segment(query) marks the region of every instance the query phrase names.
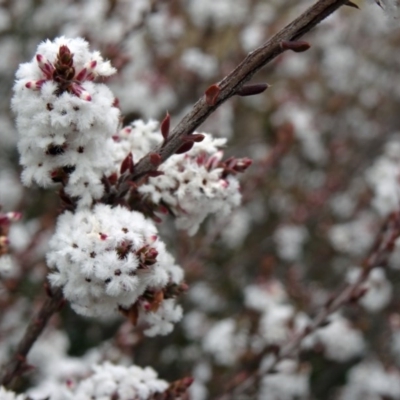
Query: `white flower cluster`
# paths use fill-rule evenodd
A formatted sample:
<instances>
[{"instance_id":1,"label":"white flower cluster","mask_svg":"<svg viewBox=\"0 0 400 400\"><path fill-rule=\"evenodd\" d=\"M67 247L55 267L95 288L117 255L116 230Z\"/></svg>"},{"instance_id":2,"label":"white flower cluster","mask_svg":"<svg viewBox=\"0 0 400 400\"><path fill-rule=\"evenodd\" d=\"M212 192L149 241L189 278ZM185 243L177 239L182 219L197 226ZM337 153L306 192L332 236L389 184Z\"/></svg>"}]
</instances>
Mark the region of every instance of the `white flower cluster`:
<instances>
[{"instance_id":1,"label":"white flower cluster","mask_svg":"<svg viewBox=\"0 0 400 400\"><path fill-rule=\"evenodd\" d=\"M362 287L368 291L359 299L359 304L365 308L368 312L378 312L383 310L389 303L392 297L393 288L391 282L386 278L385 268L374 268L369 274L369 275ZM350 270L347 275L347 279L350 284L355 283L359 278L362 272L362 268L355 268Z\"/></svg>"},{"instance_id":2,"label":"white flower cluster","mask_svg":"<svg viewBox=\"0 0 400 400\"><path fill-rule=\"evenodd\" d=\"M20 162L24 168L22 178L24 185L30 185L34 182L43 187L47 187L55 182L63 182L67 195L78 199L78 206L90 206L93 200L101 197L104 190L101 180L103 175L110 167L107 147L103 143L116 132L119 124L119 110L114 106L115 98L106 85L93 82L98 77L108 77L116 71L108 61L104 61L98 52L90 52L86 41L80 38L72 39L61 37L52 41L45 41L39 45L35 56L31 62L21 64L16 74L12 107L16 115L17 128L20 136L18 146L20 154Z\"/></svg>"},{"instance_id":3,"label":"white flower cluster","mask_svg":"<svg viewBox=\"0 0 400 400\"><path fill-rule=\"evenodd\" d=\"M168 383L157 378L157 374L152 368L148 367L143 369L137 366L123 367L125 366L116 366L107 362L102 365L94 366L93 368L94 372L92 376L80 382L76 389L72 391L70 399L84 400L90 398L112 398L114 396L121 400L129 400L135 398L142 400L149 399L153 394L165 391L168 387Z\"/></svg>"},{"instance_id":4,"label":"white flower cluster","mask_svg":"<svg viewBox=\"0 0 400 400\"><path fill-rule=\"evenodd\" d=\"M64 295L70 302L76 312L88 316L107 317L113 314L119 309L128 310L136 304L139 314L143 314L143 319L153 326L146 332L150 335L169 333L172 329L172 324L181 318L181 310L172 299L164 299L164 289L180 285L183 277L183 270L176 265L172 256L166 251L164 243L158 238L156 227L140 213L118 206L114 208L103 204L98 204L91 210L80 210L73 214L67 211L59 217L55 234L50 241L47 259L49 267L55 271L48 276L52 286L63 286Z\"/></svg>"},{"instance_id":5,"label":"white flower cluster","mask_svg":"<svg viewBox=\"0 0 400 400\"><path fill-rule=\"evenodd\" d=\"M102 364L92 366L93 374L76 384L69 382L64 385L55 386L48 393L49 400L69 400L108 399L117 398L121 400L125 400L136 399L141 400L152 399L154 394L164 392L168 387L168 382L157 378L157 374L151 367L141 368L134 365L129 367L113 365L107 361ZM30 395L33 400L41 400L40 391L33 391ZM9 399L14 400L14 398Z\"/></svg>"},{"instance_id":6,"label":"white flower cluster","mask_svg":"<svg viewBox=\"0 0 400 400\"><path fill-rule=\"evenodd\" d=\"M176 154L168 158L158 169L164 175L149 178L148 182L139 187L139 192L156 204L161 203L169 208L176 218L176 224L179 229L187 230L190 235L195 234L201 224L208 215L215 214L219 217L224 217L231 213L232 209L240 204L241 197L238 179L233 176L225 173L224 167L220 166L224 153L219 149L227 143L225 138L214 138L209 134L202 134L205 138L200 142L194 143L192 149L183 154ZM156 121L151 120L146 123L138 119L130 126L124 127L113 138L110 155L114 161L114 169L115 171L128 154L132 153L133 159L137 160L154 150L163 140ZM234 163L239 163L243 161L234 159ZM250 164L246 164L245 168Z\"/></svg>"},{"instance_id":7,"label":"white flower cluster","mask_svg":"<svg viewBox=\"0 0 400 400\"><path fill-rule=\"evenodd\" d=\"M234 176L224 176L224 169L218 166L224 154L219 148L225 144L226 140L221 138L217 139L206 133L203 142L193 144L193 148L187 153L173 155L158 169L165 173L160 176L150 178L148 183L140 187L139 191L150 198L156 204L162 202L175 214L177 227L188 231L189 235L195 235L200 225L208 215L214 214L219 218L229 215L234 207L240 205L241 197L239 183Z\"/></svg>"},{"instance_id":8,"label":"white flower cluster","mask_svg":"<svg viewBox=\"0 0 400 400\"><path fill-rule=\"evenodd\" d=\"M396 140L392 140L387 143L385 147L384 154L375 161L372 167L367 170L366 177L367 181L374 193L374 197L372 203L375 209L383 216L389 215L389 213L398 209L400 202L400 188L399 184L400 172L400 141Z\"/></svg>"},{"instance_id":9,"label":"white flower cluster","mask_svg":"<svg viewBox=\"0 0 400 400\"><path fill-rule=\"evenodd\" d=\"M18 395L11 391L7 390L2 386L0 386L0 400L26 400L26 396L21 394L22 395Z\"/></svg>"},{"instance_id":10,"label":"white flower cluster","mask_svg":"<svg viewBox=\"0 0 400 400\"><path fill-rule=\"evenodd\" d=\"M340 400L353 400L376 399L396 399L400 398L400 375L397 369L391 369L385 368L378 360L366 360L352 368L349 373L347 378L348 382L339 397Z\"/></svg>"}]
</instances>

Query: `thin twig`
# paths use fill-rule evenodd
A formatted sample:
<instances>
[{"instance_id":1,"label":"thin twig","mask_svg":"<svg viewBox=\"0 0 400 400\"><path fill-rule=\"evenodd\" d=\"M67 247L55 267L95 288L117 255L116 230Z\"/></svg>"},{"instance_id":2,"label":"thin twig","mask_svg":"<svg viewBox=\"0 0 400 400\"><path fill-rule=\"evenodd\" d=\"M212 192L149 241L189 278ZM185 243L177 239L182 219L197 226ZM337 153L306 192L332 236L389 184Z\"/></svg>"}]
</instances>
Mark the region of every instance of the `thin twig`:
<instances>
[{"instance_id":1,"label":"thin twig","mask_svg":"<svg viewBox=\"0 0 400 400\"><path fill-rule=\"evenodd\" d=\"M155 152L161 156L163 162L176 152L182 145L182 137L189 135L199 126L221 105L240 90L242 86L252 78L254 74L287 49L282 43L296 40L311 30L319 23L343 5L347 3L347 0L320 0L308 9L296 19L285 27L268 41L254 51L248 54L244 60L228 75L221 81L217 84L219 91L217 96L213 105L207 104L205 96L202 96L171 132L167 142L158 148ZM149 154L136 164L133 174L126 173L121 177L117 195L117 199L128 190L129 186L128 182L133 181L150 171L155 169L150 160Z\"/></svg>"},{"instance_id":2,"label":"thin twig","mask_svg":"<svg viewBox=\"0 0 400 400\"><path fill-rule=\"evenodd\" d=\"M7 386L11 384L14 379L22 374L27 368L26 358L31 348L42 332L43 331L52 315L60 309L64 302L62 288L56 288L45 301L41 308L29 324L22 339L17 348L13 357L5 367L0 381L0 385Z\"/></svg>"},{"instance_id":3,"label":"thin twig","mask_svg":"<svg viewBox=\"0 0 400 400\"><path fill-rule=\"evenodd\" d=\"M266 368L262 369L260 368L245 379L238 380L235 376L228 388L217 400L228 400L233 399L238 395L242 394L248 389L255 386L262 377L275 371L279 363L283 360L297 356L300 350L303 340L314 333L318 329L324 326L329 320L330 316L344 306L351 303L359 300L365 293L363 288L371 270L375 268L387 265L387 260L394 248L396 239L400 236L400 211L390 215L384 223L380 232L377 237L368 257L362 262L363 270L356 282L347 285L337 294L329 299L322 309L305 329L295 335L280 348L271 364Z\"/></svg>"}]
</instances>

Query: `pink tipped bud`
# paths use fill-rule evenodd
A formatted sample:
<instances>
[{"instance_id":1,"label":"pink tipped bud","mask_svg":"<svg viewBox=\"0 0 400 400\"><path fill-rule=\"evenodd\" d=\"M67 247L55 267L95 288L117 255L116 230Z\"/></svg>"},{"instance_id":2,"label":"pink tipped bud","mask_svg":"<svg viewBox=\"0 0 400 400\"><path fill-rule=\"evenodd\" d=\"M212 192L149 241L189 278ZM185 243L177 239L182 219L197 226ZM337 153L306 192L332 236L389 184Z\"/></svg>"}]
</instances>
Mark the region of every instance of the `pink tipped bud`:
<instances>
[{"instance_id":1,"label":"pink tipped bud","mask_svg":"<svg viewBox=\"0 0 400 400\"><path fill-rule=\"evenodd\" d=\"M209 170L216 168L221 160L223 156L223 151L218 151L218 152L213 155L213 156L209 158L205 166Z\"/></svg>"},{"instance_id":2,"label":"pink tipped bud","mask_svg":"<svg viewBox=\"0 0 400 400\"><path fill-rule=\"evenodd\" d=\"M75 80L79 81L80 82L87 80L92 81L95 77L94 70L97 64L97 61L93 60L86 64L82 70L76 75Z\"/></svg>"},{"instance_id":3,"label":"pink tipped bud","mask_svg":"<svg viewBox=\"0 0 400 400\"><path fill-rule=\"evenodd\" d=\"M121 131L121 135L122 133L128 135L132 132L132 127L128 126L126 127L124 127Z\"/></svg>"},{"instance_id":4,"label":"pink tipped bud","mask_svg":"<svg viewBox=\"0 0 400 400\"><path fill-rule=\"evenodd\" d=\"M220 180L221 187L225 188L226 189L229 185L228 181L227 181L223 179Z\"/></svg>"},{"instance_id":5,"label":"pink tipped bud","mask_svg":"<svg viewBox=\"0 0 400 400\"><path fill-rule=\"evenodd\" d=\"M54 67L51 62L50 62L42 55L37 53L36 58L39 67L44 74L46 78L47 79L51 79L55 68Z\"/></svg>"},{"instance_id":6,"label":"pink tipped bud","mask_svg":"<svg viewBox=\"0 0 400 400\"><path fill-rule=\"evenodd\" d=\"M149 241L148 239L149 244L153 244L154 242L158 240L158 236L156 235L152 235L151 237L150 235Z\"/></svg>"},{"instance_id":7,"label":"pink tipped bud","mask_svg":"<svg viewBox=\"0 0 400 400\"><path fill-rule=\"evenodd\" d=\"M99 233L100 239L103 241L105 241L107 238L109 236L103 233Z\"/></svg>"},{"instance_id":8,"label":"pink tipped bud","mask_svg":"<svg viewBox=\"0 0 400 400\"><path fill-rule=\"evenodd\" d=\"M72 93L83 100L87 101L91 101L92 98L91 97L89 93L80 85L76 83L72 83L70 86Z\"/></svg>"},{"instance_id":9,"label":"pink tipped bud","mask_svg":"<svg viewBox=\"0 0 400 400\"><path fill-rule=\"evenodd\" d=\"M35 90L40 90L46 80L42 79L43 80L36 80L28 81L25 85L28 89Z\"/></svg>"},{"instance_id":10,"label":"pink tipped bud","mask_svg":"<svg viewBox=\"0 0 400 400\"><path fill-rule=\"evenodd\" d=\"M22 215L22 213L18 212L9 212L7 213L6 214L6 215L10 221L17 221L21 219Z\"/></svg>"}]
</instances>

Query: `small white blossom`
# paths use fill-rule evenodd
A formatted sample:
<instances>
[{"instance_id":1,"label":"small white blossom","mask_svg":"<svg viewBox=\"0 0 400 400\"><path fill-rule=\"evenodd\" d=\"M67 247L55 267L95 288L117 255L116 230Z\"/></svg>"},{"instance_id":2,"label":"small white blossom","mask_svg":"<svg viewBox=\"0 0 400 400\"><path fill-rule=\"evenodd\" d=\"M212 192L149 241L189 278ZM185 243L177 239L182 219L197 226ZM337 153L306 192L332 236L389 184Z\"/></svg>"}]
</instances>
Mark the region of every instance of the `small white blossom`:
<instances>
[{"instance_id":1,"label":"small white blossom","mask_svg":"<svg viewBox=\"0 0 400 400\"><path fill-rule=\"evenodd\" d=\"M390 281L387 280L384 268L374 268L369 274L368 278L362 287L368 290L361 298L359 302L365 309L371 312L378 312L385 308L389 303L391 299L393 290ZM354 268L348 273L347 280L351 283L355 283L358 279L361 273L361 268Z\"/></svg>"},{"instance_id":2,"label":"small white blossom","mask_svg":"<svg viewBox=\"0 0 400 400\"><path fill-rule=\"evenodd\" d=\"M212 327L204 338L203 343L203 347L206 352L208 352L214 356L217 363L221 365L233 365L241 354L245 349L247 338L247 333L237 327L235 320L231 319L225 319L218 322Z\"/></svg>"},{"instance_id":3,"label":"small white blossom","mask_svg":"<svg viewBox=\"0 0 400 400\"><path fill-rule=\"evenodd\" d=\"M213 214L220 218L229 215L234 207L238 206L241 200L238 180L232 176L224 176L224 169L217 164L222 160L223 153L218 149L225 144L226 139L214 139L210 134L205 134L204 140L199 143L195 143L192 149L187 153L174 155L161 165L159 169L164 175L150 178L148 183L140 187L139 191L150 198L155 203L163 202L169 208L176 217L176 224L179 229L187 230L190 236L195 234L203 221L208 215Z\"/></svg>"},{"instance_id":4,"label":"small white blossom","mask_svg":"<svg viewBox=\"0 0 400 400\"><path fill-rule=\"evenodd\" d=\"M314 335L314 338L323 345L325 358L340 362L345 362L363 354L365 350L365 344L362 333L352 327L349 321L337 314L331 317L330 323L325 327L318 329Z\"/></svg>"},{"instance_id":5,"label":"small white blossom","mask_svg":"<svg viewBox=\"0 0 400 400\"><path fill-rule=\"evenodd\" d=\"M344 388L339 398L341 400L351 400L380 399L385 398L392 399L396 399L400 398L400 375L398 371L394 369L385 369L382 364L377 361L371 360L367 360L353 367L348 374L348 383Z\"/></svg>"}]
</instances>

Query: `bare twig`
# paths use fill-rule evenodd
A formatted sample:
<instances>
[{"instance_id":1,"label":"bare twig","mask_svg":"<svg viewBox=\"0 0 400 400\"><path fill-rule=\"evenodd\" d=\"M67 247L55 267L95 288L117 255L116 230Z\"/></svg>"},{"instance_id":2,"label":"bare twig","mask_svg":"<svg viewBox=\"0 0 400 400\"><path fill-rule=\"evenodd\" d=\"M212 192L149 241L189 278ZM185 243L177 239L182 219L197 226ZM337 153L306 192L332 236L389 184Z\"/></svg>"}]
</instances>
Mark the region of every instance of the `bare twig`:
<instances>
[{"instance_id":1,"label":"bare twig","mask_svg":"<svg viewBox=\"0 0 400 400\"><path fill-rule=\"evenodd\" d=\"M64 303L62 289L60 288L54 290L46 300L37 314L30 322L22 339L17 348L13 357L5 367L0 380L0 385L6 386L11 384L14 379L26 371L27 367L26 358L31 348L42 332L43 331L52 315L60 309Z\"/></svg>"},{"instance_id":2,"label":"bare twig","mask_svg":"<svg viewBox=\"0 0 400 400\"><path fill-rule=\"evenodd\" d=\"M249 81L253 76L257 72L267 64L287 49L287 46L282 46L282 43L295 41L311 30L319 23L343 5L349 2L346 0L320 0L308 9L296 19L285 27L268 41L247 56L233 71L217 84L219 91L218 95L213 103L207 102L205 96L199 99L193 107L171 132L168 141L158 148L155 152L161 155L161 161L164 161L177 151L182 146L182 138L186 135L190 135L202 123L223 103L231 97L237 94L245 83ZM137 179L155 168L151 162L148 154L138 162L133 173L125 173L120 179L117 197L118 198L128 190L129 186L128 182Z\"/></svg>"},{"instance_id":3,"label":"bare twig","mask_svg":"<svg viewBox=\"0 0 400 400\"><path fill-rule=\"evenodd\" d=\"M299 353L303 340L328 322L331 315L344 306L359 300L365 294L364 285L372 269L387 265L387 260L394 248L396 239L400 236L400 211L390 215L385 222L372 248L368 257L362 262L363 270L356 282L347 285L337 294L332 296L308 326L279 348L273 361L267 368L259 369L246 378L242 379L233 378L228 390L217 399L220 400L226 400L233 399L238 395L243 393L248 389L255 386L260 379L266 374L274 372L280 361L296 356ZM258 357L260 363L262 358ZM241 372L239 375L244 376Z\"/></svg>"}]
</instances>

